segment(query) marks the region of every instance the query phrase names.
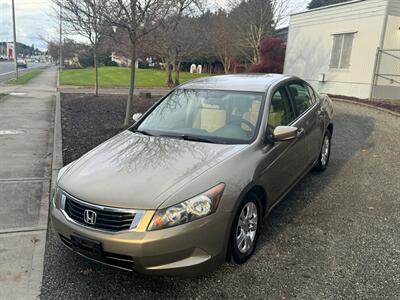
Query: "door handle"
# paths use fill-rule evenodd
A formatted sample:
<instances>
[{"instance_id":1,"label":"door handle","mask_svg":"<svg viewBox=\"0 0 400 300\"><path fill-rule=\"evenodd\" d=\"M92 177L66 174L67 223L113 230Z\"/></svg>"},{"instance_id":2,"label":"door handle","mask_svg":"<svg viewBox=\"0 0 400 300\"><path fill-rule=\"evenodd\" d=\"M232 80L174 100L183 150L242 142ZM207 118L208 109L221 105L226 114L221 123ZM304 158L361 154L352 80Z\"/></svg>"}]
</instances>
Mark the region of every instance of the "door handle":
<instances>
[{"instance_id":1,"label":"door handle","mask_svg":"<svg viewBox=\"0 0 400 300\"><path fill-rule=\"evenodd\" d=\"M303 136L305 132L304 128L299 128L297 132L297 136L298 138Z\"/></svg>"}]
</instances>

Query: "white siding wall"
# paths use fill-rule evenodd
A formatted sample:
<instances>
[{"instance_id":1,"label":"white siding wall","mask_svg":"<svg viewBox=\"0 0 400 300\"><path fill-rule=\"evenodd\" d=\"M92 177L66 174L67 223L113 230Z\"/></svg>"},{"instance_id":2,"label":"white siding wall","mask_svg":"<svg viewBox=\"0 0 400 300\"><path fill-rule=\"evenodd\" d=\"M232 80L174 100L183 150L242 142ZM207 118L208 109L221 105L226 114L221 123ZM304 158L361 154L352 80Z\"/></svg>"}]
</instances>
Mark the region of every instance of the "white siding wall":
<instances>
[{"instance_id":1,"label":"white siding wall","mask_svg":"<svg viewBox=\"0 0 400 300\"><path fill-rule=\"evenodd\" d=\"M396 49L400 50L400 29L399 31L400 23L400 16L389 16L388 17L384 43L383 49L388 50L392 50ZM400 75L400 59L397 59L390 55L383 53L381 60L380 68L379 72L387 74L396 74ZM378 84L387 85L391 83L384 79L380 79ZM389 53L398 57L400 57L400 51L396 52L389 52Z\"/></svg>"},{"instance_id":2,"label":"white siding wall","mask_svg":"<svg viewBox=\"0 0 400 300\"><path fill-rule=\"evenodd\" d=\"M400 60L390 55L394 55L400 57L400 0L389 0L388 16L383 49L389 50L394 49L398 49L399 51L395 51L383 54L380 62L379 73L384 74L390 74L393 76L387 76L389 79L380 78L377 82L378 86L374 88L374 97L379 98L396 99L400 99L400 84L389 80L390 79L394 79L400 82L400 78L392 75L400 75Z\"/></svg>"},{"instance_id":3,"label":"white siding wall","mask_svg":"<svg viewBox=\"0 0 400 300\"><path fill-rule=\"evenodd\" d=\"M307 80L321 92L364 98L368 98L370 92L376 53L376 50L380 43L387 6L387 0L363 0L312 11L291 16L289 30L289 34L285 64L285 73L299 76ZM337 71L329 68L333 39L332 34L344 33L347 32L356 32L355 34L349 70ZM327 82L319 82L321 74L326 74Z\"/></svg>"},{"instance_id":4,"label":"white siding wall","mask_svg":"<svg viewBox=\"0 0 400 300\"><path fill-rule=\"evenodd\" d=\"M396 16L400 16L400 0L389 0L389 15Z\"/></svg>"}]
</instances>

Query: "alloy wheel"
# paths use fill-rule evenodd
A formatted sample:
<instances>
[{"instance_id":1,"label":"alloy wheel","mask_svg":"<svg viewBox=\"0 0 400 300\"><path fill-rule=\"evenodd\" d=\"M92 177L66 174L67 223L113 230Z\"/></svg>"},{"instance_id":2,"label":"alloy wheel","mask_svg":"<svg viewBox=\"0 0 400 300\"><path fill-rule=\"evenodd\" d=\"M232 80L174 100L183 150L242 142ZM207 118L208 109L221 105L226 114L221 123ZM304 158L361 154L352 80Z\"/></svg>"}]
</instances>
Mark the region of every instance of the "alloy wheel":
<instances>
[{"instance_id":1,"label":"alloy wheel","mask_svg":"<svg viewBox=\"0 0 400 300\"><path fill-rule=\"evenodd\" d=\"M330 144L330 140L328 136L326 135L325 135L322 149L321 154L321 163L324 167L327 163L329 158Z\"/></svg>"},{"instance_id":2,"label":"alloy wheel","mask_svg":"<svg viewBox=\"0 0 400 300\"><path fill-rule=\"evenodd\" d=\"M255 203L249 201L242 209L239 218L236 233L236 243L239 251L244 254L252 248L254 244L258 226L257 227L258 219L258 211Z\"/></svg>"}]
</instances>

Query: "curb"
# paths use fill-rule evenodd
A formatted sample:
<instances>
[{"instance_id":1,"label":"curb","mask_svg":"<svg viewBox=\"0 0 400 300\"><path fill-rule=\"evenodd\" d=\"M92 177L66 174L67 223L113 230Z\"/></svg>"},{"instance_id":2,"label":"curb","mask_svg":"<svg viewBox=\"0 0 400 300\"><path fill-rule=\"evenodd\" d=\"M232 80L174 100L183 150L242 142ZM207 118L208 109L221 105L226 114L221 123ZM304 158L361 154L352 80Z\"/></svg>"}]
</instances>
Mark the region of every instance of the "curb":
<instances>
[{"instance_id":1,"label":"curb","mask_svg":"<svg viewBox=\"0 0 400 300\"><path fill-rule=\"evenodd\" d=\"M61 115L61 105L60 92L57 92L56 95L55 120L54 118L54 135L53 152L52 163L51 186L51 192L52 196L56 185L57 176L59 171L63 166L62 147L62 138Z\"/></svg>"},{"instance_id":2,"label":"curb","mask_svg":"<svg viewBox=\"0 0 400 300\"><path fill-rule=\"evenodd\" d=\"M47 235L49 226L51 226L49 217L50 213L51 203L56 185L57 181L58 171L63 167L62 148L61 109L61 104L60 93L58 90L56 93L56 99L54 115L54 120L53 143L52 151L51 170L50 183L48 187L47 198L46 206L41 209L46 212L41 214L41 219L45 226L46 227L42 229L45 231L45 242L42 246L42 252L43 254L39 262L38 258L36 264L38 265L40 264L42 269L40 281L38 298L40 298L43 277L44 271L44 263L45 249L47 242ZM59 72L57 72L57 91L58 89L58 84Z\"/></svg>"},{"instance_id":3,"label":"curb","mask_svg":"<svg viewBox=\"0 0 400 300\"><path fill-rule=\"evenodd\" d=\"M393 115L393 116L400 117L400 113L395 112L388 109L383 108L369 104L356 101L349 100L345 99L335 98L330 98L334 101L346 103L357 105L370 108L376 110Z\"/></svg>"},{"instance_id":4,"label":"curb","mask_svg":"<svg viewBox=\"0 0 400 300\"><path fill-rule=\"evenodd\" d=\"M56 87L56 91L60 91L60 73L58 69L57 74L57 80Z\"/></svg>"},{"instance_id":5,"label":"curb","mask_svg":"<svg viewBox=\"0 0 400 300\"><path fill-rule=\"evenodd\" d=\"M57 86L55 111L54 124L54 133L53 152L52 159L50 192L51 198L52 199L56 185L57 181L57 176L59 171L63 166L62 143L62 137L61 114L61 98L59 89L60 85L59 86L60 73L61 72L57 71Z\"/></svg>"},{"instance_id":6,"label":"curb","mask_svg":"<svg viewBox=\"0 0 400 300\"><path fill-rule=\"evenodd\" d=\"M41 290L44 271L44 262L45 250L47 242L47 234L50 223L49 219L51 203L54 193L58 172L63 167L62 152L61 116L61 107L60 94L58 91L58 86L59 72L57 71L56 103L54 109L54 118L53 122L54 126L52 135L53 141L52 147L50 147L49 152L52 151L52 155L50 163L49 178L48 184L46 184L46 191L43 195L41 203L40 218L41 229L43 232L44 242L33 256L33 266L41 270L40 274L40 278L37 278L35 284L38 288L38 293L37 298L39 299L41 294Z\"/></svg>"}]
</instances>

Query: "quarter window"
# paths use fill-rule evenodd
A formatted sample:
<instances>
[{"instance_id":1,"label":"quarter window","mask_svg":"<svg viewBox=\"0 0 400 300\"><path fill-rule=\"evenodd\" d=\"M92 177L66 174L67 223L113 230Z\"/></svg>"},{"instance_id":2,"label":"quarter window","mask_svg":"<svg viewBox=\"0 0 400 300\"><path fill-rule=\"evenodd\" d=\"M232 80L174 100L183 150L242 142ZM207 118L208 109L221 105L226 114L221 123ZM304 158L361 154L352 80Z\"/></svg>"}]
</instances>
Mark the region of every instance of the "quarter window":
<instances>
[{"instance_id":1,"label":"quarter window","mask_svg":"<svg viewBox=\"0 0 400 300\"><path fill-rule=\"evenodd\" d=\"M354 37L354 33L347 33L343 34L333 34L333 44L332 51L331 55L330 68L335 69L348 69L350 65L350 61Z\"/></svg>"},{"instance_id":2,"label":"quarter window","mask_svg":"<svg viewBox=\"0 0 400 300\"><path fill-rule=\"evenodd\" d=\"M308 91L304 85L299 83L295 83L297 84L289 84L289 90L298 114L299 115L300 115L304 112L310 107L312 106L313 102L313 101Z\"/></svg>"},{"instance_id":3,"label":"quarter window","mask_svg":"<svg viewBox=\"0 0 400 300\"><path fill-rule=\"evenodd\" d=\"M272 131L279 126L287 126L295 119L295 115L291 106L289 98L284 88L282 88L275 92L272 98L269 110L268 123L268 130Z\"/></svg>"}]
</instances>

